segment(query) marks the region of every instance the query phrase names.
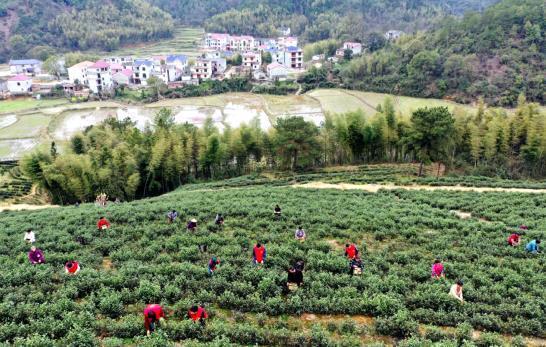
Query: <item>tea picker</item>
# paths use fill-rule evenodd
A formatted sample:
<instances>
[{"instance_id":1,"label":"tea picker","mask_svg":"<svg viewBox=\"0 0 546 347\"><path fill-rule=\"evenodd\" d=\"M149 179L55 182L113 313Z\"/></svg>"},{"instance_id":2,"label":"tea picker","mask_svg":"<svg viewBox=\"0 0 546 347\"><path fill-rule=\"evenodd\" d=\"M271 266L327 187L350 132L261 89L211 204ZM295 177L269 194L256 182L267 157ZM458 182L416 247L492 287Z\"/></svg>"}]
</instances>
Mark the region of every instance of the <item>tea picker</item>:
<instances>
[{"instance_id":1,"label":"tea picker","mask_svg":"<svg viewBox=\"0 0 546 347\"><path fill-rule=\"evenodd\" d=\"M508 245L514 247L518 246L520 243L520 239L521 233L519 232L515 232L510 235L507 240Z\"/></svg>"},{"instance_id":2,"label":"tea picker","mask_svg":"<svg viewBox=\"0 0 546 347\"><path fill-rule=\"evenodd\" d=\"M345 256L350 260L356 258L359 254L359 252L355 244L354 243L348 244L348 242L345 246Z\"/></svg>"},{"instance_id":3,"label":"tea picker","mask_svg":"<svg viewBox=\"0 0 546 347\"><path fill-rule=\"evenodd\" d=\"M302 271L298 268L292 267L288 270L287 279L287 287L288 291L294 291L298 289L303 283L303 275Z\"/></svg>"},{"instance_id":4,"label":"tea picker","mask_svg":"<svg viewBox=\"0 0 546 347\"><path fill-rule=\"evenodd\" d=\"M195 305L188 310L188 318L195 322L199 321L199 322L203 327L205 324L205 319L209 318L208 317L208 315L205 310L203 305L199 306Z\"/></svg>"},{"instance_id":5,"label":"tea picker","mask_svg":"<svg viewBox=\"0 0 546 347\"><path fill-rule=\"evenodd\" d=\"M208 267L208 274L212 276L216 270L218 265L220 264L220 260L215 256L214 256L209 260Z\"/></svg>"},{"instance_id":6,"label":"tea picker","mask_svg":"<svg viewBox=\"0 0 546 347\"><path fill-rule=\"evenodd\" d=\"M102 215L97 223L97 226L98 230L105 230L109 228L110 228L111 225L109 221L103 216Z\"/></svg>"},{"instance_id":7,"label":"tea picker","mask_svg":"<svg viewBox=\"0 0 546 347\"><path fill-rule=\"evenodd\" d=\"M42 250L37 248L34 246L32 246L29 253L28 252L28 257L31 264L35 265L36 264L41 264L45 263L45 259Z\"/></svg>"},{"instance_id":8,"label":"tea picker","mask_svg":"<svg viewBox=\"0 0 546 347\"><path fill-rule=\"evenodd\" d=\"M157 304L150 304L146 306L143 312L144 316L144 324L148 337L156 328L161 322L163 325L165 316L164 311L162 306Z\"/></svg>"},{"instance_id":9,"label":"tea picker","mask_svg":"<svg viewBox=\"0 0 546 347\"><path fill-rule=\"evenodd\" d=\"M350 272L349 272L351 276L356 275L361 275L363 270L363 265L361 260L358 256L352 259L351 260L349 265L350 269Z\"/></svg>"},{"instance_id":10,"label":"tea picker","mask_svg":"<svg viewBox=\"0 0 546 347\"><path fill-rule=\"evenodd\" d=\"M295 232L295 239L301 242L305 241L306 237L306 233L304 229L300 226L299 226L297 230Z\"/></svg>"},{"instance_id":11,"label":"tea picker","mask_svg":"<svg viewBox=\"0 0 546 347\"><path fill-rule=\"evenodd\" d=\"M539 239L533 239L535 240L531 240L526 246L526 251L531 253L532 254L537 254L540 252L539 245L541 244L541 240Z\"/></svg>"},{"instance_id":12,"label":"tea picker","mask_svg":"<svg viewBox=\"0 0 546 347\"><path fill-rule=\"evenodd\" d=\"M169 224L171 224L175 221L178 216L179 215L177 211L173 209L173 210L167 213L167 220Z\"/></svg>"},{"instance_id":13,"label":"tea picker","mask_svg":"<svg viewBox=\"0 0 546 347\"><path fill-rule=\"evenodd\" d=\"M223 218L222 214L218 213L215 218L215 225L221 227L224 225L224 216Z\"/></svg>"},{"instance_id":14,"label":"tea picker","mask_svg":"<svg viewBox=\"0 0 546 347\"><path fill-rule=\"evenodd\" d=\"M80 266L78 262L76 261L68 261L65 265L65 273L69 275L73 275L77 274L80 270Z\"/></svg>"},{"instance_id":15,"label":"tea picker","mask_svg":"<svg viewBox=\"0 0 546 347\"><path fill-rule=\"evenodd\" d=\"M188 230L193 232L196 231L197 227L197 220L194 218L188 222L187 227Z\"/></svg>"},{"instance_id":16,"label":"tea picker","mask_svg":"<svg viewBox=\"0 0 546 347\"><path fill-rule=\"evenodd\" d=\"M444 268L443 264L442 264L440 259L436 259L434 263L431 268L431 277L435 279L445 278Z\"/></svg>"},{"instance_id":17,"label":"tea picker","mask_svg":"<svg viewBox=\"0 0 546 347\"><path fill-rule=\"evenodd\" d=\"M279 205L277 204L274 209L274 215L276 219L280 219L281 215L281 209Z\"/></svg>"},{"instance_id":18,"label":"tea picker","mask_svg":"<svg viewBox=\"0 0 546 347\"><path fill-rule=\"evenodd\" d=\"M259 242L254 246L253 251L253 263L256 265L263 265L265 261L267 256L267 252L264 246L259 243Z\"/></svg>"},{"instance_id":19,"label":"tea picker","mask_svg":"<svg viewBox=\"0 0 546 347\"><path fill-rule=\"evenodd\" d=\"M462 280L458 280L456 283L451 286L449 293L449 295L460 301L462 303L464 303L463 294L463 282Z\"/></svg>"},{"instance_id":20,"label":"tea picker","mask_svg":"<svg viewBox=\"0 0 546 347\"><path fill-rule=\"evenodd\" d=\"M31 228L26 231L24 235L24 239L27 243L31 243L31 244L35 242L35 235Z\"/></svg>"}]
</instances>

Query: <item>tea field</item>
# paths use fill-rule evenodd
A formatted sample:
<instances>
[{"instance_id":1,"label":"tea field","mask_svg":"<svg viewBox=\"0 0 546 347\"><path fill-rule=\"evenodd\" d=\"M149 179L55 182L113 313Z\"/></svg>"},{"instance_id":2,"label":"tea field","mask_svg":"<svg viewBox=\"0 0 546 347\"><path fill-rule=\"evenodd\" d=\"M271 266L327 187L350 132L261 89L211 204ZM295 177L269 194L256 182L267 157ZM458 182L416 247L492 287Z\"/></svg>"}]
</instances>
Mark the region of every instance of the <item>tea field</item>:
<instances>
[{"instance_id":1,"label":"tea field","mask_svg":"<svg viewBox=\"0 0 546 347\"><path fill-rule=\"evenodd\" d=\"M265 177L244 177L224 182L190 185L164 196L100 208L91 204L30 212L1 212L0 255L0 341L17 346L167 346L176 344L220 346L239 345L322 346L396 345L405 346L538 346L546 343L546 280L544 254L527 255L522 247L510 248L505 245L508 232L522 223L530 226L522 241L546 235L546 200L543 194L391 190L375 193L353 190L291 188L293 177L276 180ZM147 303L160 303L166 308L167 324L148 338L143 326L142 311ZM288 266L300 259L305 261L304 286L291 294L282 293ZM36 230L37 246L45 252L46 265L30 266L22 233L29 228ZM364 268L362 276L349 276L343 248L346 242L355 242L361 252ZM192 304L204 304L210 316L204 328L183 318ZM268 250L264 268L252 266L252 247L259 240ZM446 269L446 280L431 280L429 268L436 257L442 258ZM459 278L464 280L464 305L448 296L450 285ZM62 267L70 258L80 261L82 272L68 278ZM205 266L212 255L220 257L219 271L210 277ZM95 223L104 214L113 225L108 231L96 231ZM166 211L175 208L182 214L175 224L166 224ZM294 240L294 230L301 225L307 232L308 239L303 244ZM212 222L218 211L226 215L226 224L221 231ZM198 231L191 233L185 230L185 222L192 218L199 220ZM273 206L279 203L284 214L280 220L273 219ZM340 179L341 173L322 172L321 180ZM471 212L471 218L461 219L453 211ZM199 244L208 244L208 253L199 253ZM352 173L365 177L364 168Z\"/></svg>"}]
</instances>

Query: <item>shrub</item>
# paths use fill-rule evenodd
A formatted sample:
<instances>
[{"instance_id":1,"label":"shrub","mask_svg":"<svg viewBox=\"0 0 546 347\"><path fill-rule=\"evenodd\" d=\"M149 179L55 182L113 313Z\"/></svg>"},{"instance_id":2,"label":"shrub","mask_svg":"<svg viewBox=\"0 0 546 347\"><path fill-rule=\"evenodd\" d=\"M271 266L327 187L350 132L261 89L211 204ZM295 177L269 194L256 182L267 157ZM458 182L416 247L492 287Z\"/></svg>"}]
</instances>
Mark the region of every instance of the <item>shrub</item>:
<instances>
[{"instance_id":1,"label":"shrub","mask_svg":"<svg viewBox=\"0 0 546 347\"><path fill-rule=\"evenodd\" d=\"M394 316L388 317L381 317L377 318L376 323L376 331L381 334L402 338L418 332L418 323L411 318L410 313L406 310L399 310Z\"/></svg>"}]
</instances>

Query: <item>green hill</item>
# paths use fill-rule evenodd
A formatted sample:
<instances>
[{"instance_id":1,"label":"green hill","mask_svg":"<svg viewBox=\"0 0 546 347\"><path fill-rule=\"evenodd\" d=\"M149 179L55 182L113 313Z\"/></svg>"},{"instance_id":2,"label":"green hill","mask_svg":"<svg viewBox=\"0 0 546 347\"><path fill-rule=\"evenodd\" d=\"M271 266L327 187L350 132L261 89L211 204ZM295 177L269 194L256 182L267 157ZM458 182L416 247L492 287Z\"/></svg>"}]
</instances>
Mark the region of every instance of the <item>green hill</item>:
<instances>
[{"instance_id":1,"label":"green hill","mask_svg":"<svg viewBox=\"0 0 546 347\"><path fill-rule=\"evenodd\" d=\"M160 197L99 208L90 204L32 212L0 213L3 230L0 234L1 295L0 340L18 346L92 346L105 345L171 346L175 340L191 347L199 341L211 346L244 345L323 346L348 346L393 344L410 335L403 346L430 345L434 341L449 345L474 339L477 345L528 345L544 343L546 320L543 309L545 301L542 255L530 256L521 248L506 247L507 228L526 223L529 227L523 242L540 236L545 227L543 196L520 193L491 193L403 191L384 191L374 194L356 191L297 189L288 186L260 185L245 187L249 179L238 179L237 189L229 189L235 182L191 186ZM166 308L167 324L151 338L145 338L141 311L149 303L161 303ZM288 296L282 292L288 266L300 258L305 261L304 286ZM343 249L345 242L356 242L365 265L362 276L350 277ZM23 231L29 228L36 230L37 246L45 252L46 265L30 266L27 257L28 246L23 241ZM192 304L204 304L210 315L205 329L183 318ZM260 270L251 264L251 248L257 240L267 247L266 265ZM458 278L463 278L466 303L462 305L447 295L451 284ZM436 257L442 258L446 269L447 280L431 280L429 267ZM82 266L81 272L72 278L63 273L63 264L76 258ZM214 277L207 276L206 263L213 254L219 257L221 264ZM113 222L110 230L97 232L94 224L101 214ZM296 226L305 227L309 239L302 243L293 240ZM175 224L167 224L165 214L174 207L182 216ZM217 230L212 220L217 212L226 214L224 230ZM200 224L195 234L185 230L185 221L196 217ZM273 221L273 205L281 204L283 215L281 220ZM459 219L452 209L472 213L471 219ZM531 336L536 339L513 338L496 333ZM199 253L198 244L208 244L208 253ZM472 329L489 331L477 338Z\"/></svg>"},{"instance_id":2,"label":"green hill","mask_svg":"<svg viewBox=\"0 0 546 347\"><path fill-rule=\"evenodd\" d=\"M512 106L516 104L518 96L522 93L531 101L545 104L544 75L546 57L545 32L546 28L545 9L545 2L541 0L504 0L480 13L469 13L462 20L450 19L442 21L433 31L406 37L381 49L376 49L342 67L340 73L344 84L353 88L411 96L446 98L465 103L473 101L482 96L489 105Z\"/></svg>"},{"instance_id":3,"label":"green hill","mask_svg":"<svg viewBox=\"0 0 546 347\"><path fill-rule=\"evenodd\" d=\"M13 58L31 57L43 59L61 50L70 51L92 49L113 50L124 44L143 41L148 41L171 36L173 28L173 24L170 15L156 8L141 0L111 0L106 2L98 0L31 0L27 1L7 0L0 3L0 62Z\"/></svg>"}]
</instances>

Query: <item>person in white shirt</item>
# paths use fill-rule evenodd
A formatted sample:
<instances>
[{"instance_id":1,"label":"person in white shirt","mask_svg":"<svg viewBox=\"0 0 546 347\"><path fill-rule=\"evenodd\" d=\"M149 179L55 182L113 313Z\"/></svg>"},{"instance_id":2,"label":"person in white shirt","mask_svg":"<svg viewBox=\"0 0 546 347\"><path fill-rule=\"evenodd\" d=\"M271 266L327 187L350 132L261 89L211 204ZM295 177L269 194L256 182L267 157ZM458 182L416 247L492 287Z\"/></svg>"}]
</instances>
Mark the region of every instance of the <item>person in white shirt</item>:
<instances>
[{"instance_id":1,"label":"person in white shirt","mask_svg":"<svg viewBox=\"0 0 546 347\"><path fill-rule=\"evenodd\" d=\"M449 295L455 298L461 302L462 303L464 303L463 294L463 282L462 280L458 280L456 283L451 286L450 290Z\"/></svg>"},{"instance_id":2,"label":"person in white shirt","mask_svg":"<svg viewBox=\"0 0 546 347\"><path fill-rule=\"evenodd\" d=\"M30 229L28 229L26 233L25 231L24 238L24 240L29 243L34 243L35 241L35 236L34 232Z\"/></svg>"}]
</instances>

